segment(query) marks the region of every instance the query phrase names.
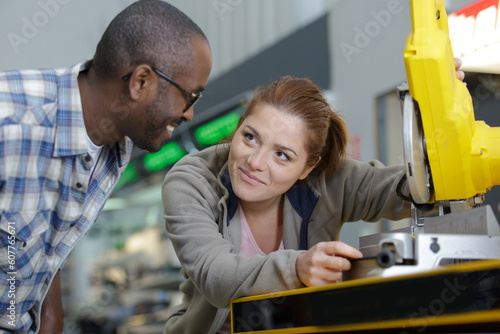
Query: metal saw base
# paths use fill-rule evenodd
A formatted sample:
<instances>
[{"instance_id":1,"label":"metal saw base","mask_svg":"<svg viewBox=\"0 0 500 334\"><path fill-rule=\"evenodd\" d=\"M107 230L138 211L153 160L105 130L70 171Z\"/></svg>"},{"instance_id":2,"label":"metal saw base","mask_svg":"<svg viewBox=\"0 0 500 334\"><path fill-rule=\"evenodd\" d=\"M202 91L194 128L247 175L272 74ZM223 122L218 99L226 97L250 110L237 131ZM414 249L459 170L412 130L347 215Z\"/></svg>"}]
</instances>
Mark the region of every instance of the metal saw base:
<instances>
[{"instance_id":1,"label":"metal saw base","mask_svg":"<svg viewBox=\"0 0 500 334\"><path fill-rule=\"evenodd\" d=\"M387 277L428 271L444 265L461 263L478 260L493 259L500 259L500 226L489 206L483 206L462 212L448 214L426 219L423 227L417 229L413 226L408 228L360 237L360 250L365 257L360 260L352 260L352 270L344 273L343 280L367 277Z\"/></svg>"}]
</instances>

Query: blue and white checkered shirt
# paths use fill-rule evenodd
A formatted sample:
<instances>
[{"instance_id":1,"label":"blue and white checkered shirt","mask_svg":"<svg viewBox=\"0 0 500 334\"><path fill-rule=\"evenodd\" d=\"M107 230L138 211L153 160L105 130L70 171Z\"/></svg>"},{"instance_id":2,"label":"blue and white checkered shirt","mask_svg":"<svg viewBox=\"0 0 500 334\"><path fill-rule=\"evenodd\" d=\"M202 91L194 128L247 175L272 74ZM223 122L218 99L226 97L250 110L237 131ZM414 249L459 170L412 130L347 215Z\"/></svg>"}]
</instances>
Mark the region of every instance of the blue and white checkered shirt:
<instances>
[{"instance_id":1,"label":"blue and white checkered shirt","mask_svg":"<svg viewBox=\"0 0 500 334\"><path fill-rule=\"evenodd\" d=\"M79 72L85 69L88 63L80 63L68 69L54 69L11 71L0 73L0 331L34 333L39 329L41 304L55 274L79 239L88 231L97 218L122 173L128 164L132 150L132 142L127 137L114 145L104 145L97 161L93 161L88 153L87 140L77 79ZM95 164L95 171L90 173Z\"/></svg>"}]
</instances>

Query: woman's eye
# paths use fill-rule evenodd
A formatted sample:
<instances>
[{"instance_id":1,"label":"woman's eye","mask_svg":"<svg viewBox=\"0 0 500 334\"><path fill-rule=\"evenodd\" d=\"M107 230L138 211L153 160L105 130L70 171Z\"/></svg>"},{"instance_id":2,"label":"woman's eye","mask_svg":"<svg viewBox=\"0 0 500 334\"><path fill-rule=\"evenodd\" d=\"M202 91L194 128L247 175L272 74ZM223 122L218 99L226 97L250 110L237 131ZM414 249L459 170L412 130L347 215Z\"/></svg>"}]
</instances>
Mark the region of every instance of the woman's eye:
<instances>
[{"instance_id":1,"label":"woman's eye","mask_svg":"<svg viewBox=\"0 0 500 334\"><path fill-rule=\"evenodd\" d=\"M249 133L245 133L244 136L247 139L245 140L251 141L255 141L255 137L251 134Z\"/></svg>"},{"instance_id":2,"label":"woman's eye","mask_svg":"<svg viewBox=\"0 0 500 334\"><path fill-rule=\"evenodd\" d=\"M277 152L276 154L279 159L284 161L288 161L290 160L289 156L282 152Z\"/></svg>"}]
</instances>

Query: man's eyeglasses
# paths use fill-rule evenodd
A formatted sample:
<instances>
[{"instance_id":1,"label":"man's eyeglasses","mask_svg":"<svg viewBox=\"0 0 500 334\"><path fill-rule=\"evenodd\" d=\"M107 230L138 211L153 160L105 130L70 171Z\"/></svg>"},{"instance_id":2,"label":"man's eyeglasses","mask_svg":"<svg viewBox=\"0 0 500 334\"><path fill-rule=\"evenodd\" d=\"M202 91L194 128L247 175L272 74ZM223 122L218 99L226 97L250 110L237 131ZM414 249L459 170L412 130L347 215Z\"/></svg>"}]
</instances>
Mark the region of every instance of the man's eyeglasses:
<instances>
[{"instance_id":1,"label":"man's eyeglasses","mask_svg":"<svg viewBox=\"0 0 500 334\"><path fill-rule=\"evenodd\" d=\"M187 93L190 98L189 103L188 101L187 105L183 111L184 112L185 112L195 104L202 96L201 92L195 93L192 92L188 90L176 82L171 78L157 69L153 68L153 71L158 75L184 92ZM132 74L133 73L130 73L122 77L123 80L128 80Z\"/></svg>"}]
</instances>

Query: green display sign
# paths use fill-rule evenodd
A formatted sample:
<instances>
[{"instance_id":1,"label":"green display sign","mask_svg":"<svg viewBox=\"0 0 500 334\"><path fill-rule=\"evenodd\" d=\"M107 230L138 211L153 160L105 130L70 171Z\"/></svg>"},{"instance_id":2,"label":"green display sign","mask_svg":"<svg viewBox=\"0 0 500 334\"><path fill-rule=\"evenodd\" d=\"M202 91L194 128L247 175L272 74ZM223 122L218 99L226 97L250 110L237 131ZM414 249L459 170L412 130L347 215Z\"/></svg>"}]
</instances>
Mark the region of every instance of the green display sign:
<instances>
[{"instance_id":1,"label":"green display sign","mask_svg":"<svg viewBox=\"0 0 500 334\"><path fill-rule=\"evenodd\" d=\"M169 142L161 148L158 152L154 153L150 153L146 154L143 158L143 162L144 166L149 173L157 172L175 163L185 155L188 153L181 148L177 142Z\"/></svg>"},{"instance_id":2,"label":"green display sign","mask_svg":"<svg viewBox=\"0 0 500 334\"><path fill-rule=\"evenodd\" d=\"M197 128L194 132L195 137L199 145L204 148L213 145L217 143L221 140L230 135L236 128L240 115L237 110L234 111L212 121Z\"/></svg>"},{"instance_id":3,"label":"green display sign","mask_svg":"<svg viewBox=\"0 0 500 334\"><path fill-rule=\"evenodd\" d=\"M148 175L169 168L188 153L177 141L172 141L165 144L158 152L145 154L142 158L138 157L133 159L128 166L119 180L115 189L119 189L140 179L141 175L146 176L146 171ZM226 114L198 127L192 132L198 145L199 149L214 145L232 134L235 130L241 114L245 109L244 105L239 105Z\"/></svg>"}]
</instances>

